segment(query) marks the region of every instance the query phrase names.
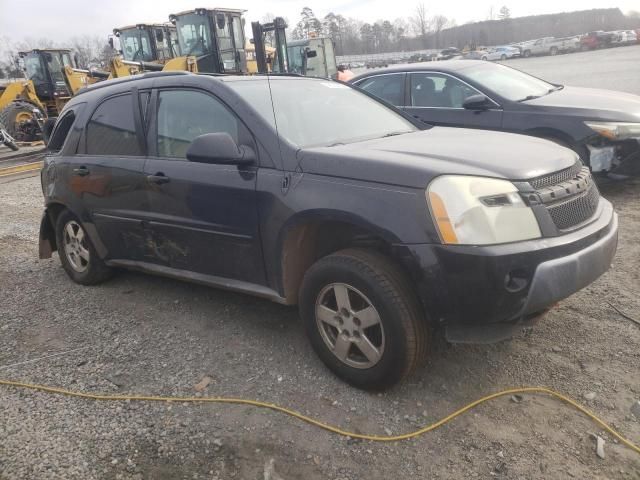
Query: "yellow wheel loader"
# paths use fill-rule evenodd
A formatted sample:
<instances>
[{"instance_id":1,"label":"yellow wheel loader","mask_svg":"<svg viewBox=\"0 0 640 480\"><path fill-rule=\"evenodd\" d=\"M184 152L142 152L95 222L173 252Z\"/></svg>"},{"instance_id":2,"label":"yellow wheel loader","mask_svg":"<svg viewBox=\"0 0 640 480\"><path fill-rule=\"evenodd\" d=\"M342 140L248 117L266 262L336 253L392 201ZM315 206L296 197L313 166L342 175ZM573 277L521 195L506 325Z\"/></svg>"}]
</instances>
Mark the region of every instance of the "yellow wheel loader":
<instances>
[{"instance_id":1,"label":"yellow wheel loader","mask_svg":"<svg viewBox=\"0 0 640 480\"><path fill-rule=\"evenodd\" d=\"M81 88L108 77L109 73L76 69L70 49L37 49L27 52L19 52L19 58L23 64L26 77L0 87L0 124L4 125L6 132L18 142L30 142L41 139L43 122L49 116L56 117L68 100Z\"/></svg>"}]
</instances>

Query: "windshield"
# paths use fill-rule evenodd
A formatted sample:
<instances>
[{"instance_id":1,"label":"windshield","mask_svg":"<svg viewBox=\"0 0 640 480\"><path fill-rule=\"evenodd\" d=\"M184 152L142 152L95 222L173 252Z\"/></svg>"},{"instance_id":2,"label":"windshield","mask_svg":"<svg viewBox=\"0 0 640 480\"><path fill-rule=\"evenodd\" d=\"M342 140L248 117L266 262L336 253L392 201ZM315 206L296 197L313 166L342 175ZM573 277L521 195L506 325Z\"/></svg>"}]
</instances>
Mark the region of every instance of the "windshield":
<instances>
[{"instance_id":1,"label":"windshield","mask_svg":"<svg viewBox=\"0 0 640 480\"><path fill-rule=\"evenodd\" d=\"M303 61L304 47L300 46L287 47L289 64L289 69L291 73L295 73L304 74L304 66Z\"/></svg>"},{"instance_id":2,"label":"windshield","mask_svg":"<svg viewBox=\"0 0 640 480\"><path fill-rule=\"evenodd\" d=\"M464 70L463 72L469 79L507 99L513 101L519 101L539 97L547 94L556 87L551 84L514 69L498 64L481 64Z\"/></svg>"},{"instance_id":3,"label":"windshield","mask_svg":"<svg viewBox=\"0 0 640 480\"><path fill-rule=\"evenodd\" d=\"M183 15L177 18L177 25L178 41L182 55L188 55L201 56L212 52L210 43L211 35L208 16L204 15L197 15L196 13Z\"/></svg>"},{"instance_id":4,"label":"windshield","mask_svg":"<svg viewBox=\"0 0 640 480\"><path fill-rule=\"evenodd\" d=\"M46 52L44 56L46 60L48 69L52 80L55 84L65 85L65 80L63 72L63 66L61 60L61 55L58 53L50 53Z\"/></svg>"},{"instance_id":5,"label":"windshield","mask_svg":"<svg viewBox=\"0 0 640 480\"><path fill-rule=\"evenodd\" d=\"M152 61L154 60L148 32L144 30L139 30L138 28L122 31L120 35L120 42L125 60L134 61Z\"/></svg>"},{"instance_id":6,"label":"windshield","mask_svg":"<svg viewBox=\"0 0 640 480\"><path fill-rule=\"evenodd\" d=\"M274 114L279 135L298 147L326 146L344 144L396 134L411 132L418 130L413 124L398 114L362 93L350 87L336 82L316 80L305 80L283 77L270 79L272 104L265 92L265 80L228 82L228 85L237 92L260 113L263 118L273 125Z\"/></svg>"}]
</instances>

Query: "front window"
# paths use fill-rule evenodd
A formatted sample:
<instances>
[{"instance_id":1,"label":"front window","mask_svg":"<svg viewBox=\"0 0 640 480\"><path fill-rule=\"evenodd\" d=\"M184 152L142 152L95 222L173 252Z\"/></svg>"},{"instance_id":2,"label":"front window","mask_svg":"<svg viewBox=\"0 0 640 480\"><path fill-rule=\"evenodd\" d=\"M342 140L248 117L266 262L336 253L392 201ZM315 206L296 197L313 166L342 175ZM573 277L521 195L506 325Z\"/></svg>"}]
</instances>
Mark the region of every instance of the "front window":
<instances>
[{"instance_id":1,"label":"front window","mask_svg":"<svg viewBox=\"0 0 640 480\"><path fill-rule=\"evenodd\" d=\"M556 87L551 84L517 70L498 64L483 64L464 69L466 77L489 90L511 101L521 101L539 97L548 94Z\"/></svg>"},{"instance_id":2,"label":"front window","mask_svg":"<svg viewBox=\"0 0 640 480\"><path fill-rule=\"evenodd\" d=\"M203 15L194 14L188 14L178 17L177 22L177 27L178 39L182 55L188 55L201 56L212 52L210 43L211 35L208 16Z\"/></svg>"},{"instance_id":3,"label":"front window","mask_svg":"<svg viewBox=\"0 0 640 480\"><path fill-rule=\"evenodd\" d=\"M121 32L120 37L121 49L122 49L125 60L134 61L154 61L151 45L148 31L136 29L132 29Z\"/></svg>"},{"instance_id":4,"label":"front window","mask_svg":"<svg viewBox=\"0 0 640 480\"><path fill-rule=\"evenodd\" d=\"M447 108L463 108L464 101L469 97L480 93L459 80L449 76L436 73L426 72L424 73L415 73L411 74L411 106L416 107Z\"/></svg>"},{"instance_id":5,"label":"front window","mask_svg":"<svg viewBox=\"0 0 640 480\"><path fill-rule=\"evenodd\" d=\"M284 139L301 148L319 146L333 146L417 131L417 127L394 111L353 88L336 82L319 80L288 78L270 78L271 101L266 93L266 82L262 80L231 81L227 84L235 90L273 126Z\"/></svg>"}]
</instances>

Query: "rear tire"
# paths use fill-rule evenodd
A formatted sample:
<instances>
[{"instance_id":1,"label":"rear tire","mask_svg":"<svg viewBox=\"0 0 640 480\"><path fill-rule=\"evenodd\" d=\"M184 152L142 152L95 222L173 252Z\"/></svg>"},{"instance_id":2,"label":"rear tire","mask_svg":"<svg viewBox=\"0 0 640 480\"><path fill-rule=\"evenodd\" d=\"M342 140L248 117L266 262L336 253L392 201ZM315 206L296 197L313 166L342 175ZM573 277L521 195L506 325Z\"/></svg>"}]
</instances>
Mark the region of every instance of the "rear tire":
<instances>
[{"instance_id":1,"label":"rear tire","mask_svg":"<svg viewBox=\"0 0 640 480\"><path fill-rule=\"evenodd\" d=\"M531 51L529 50L525 50L523 54L523 55L525 58L529 58L531 55Z\"/></svg>"},{"instance_id":2,"label":"rear tire","mask_svg":"<svg viewBox=\"0 0 640 480\"><path fill-rule=\"evenodd\" d=\"M304 277L299 296L300 313L312 346L325 365L343 380L359 388L371 390L380 390L391 387L411 373L426 358L429 336L428 325L420 304L405 274L389 259L376 251L359 249L346 249L322 258L309 268Z\"/></svg>"},{"instance_id":3,"label":"rear tire","mask_svg":"<svg viewBox=\"0 0 640 480\"><path fill-rule=\"evenodd\" d=\"M4 125L6 130L12 137L18 141L27 142L35 141L39 139L37 122L32 111L39 108L31 103L21 100L17 100L8 104L0 113L0 123ZM29 128L25 128L25 122L32 122ZM40 111L41 116L44 113Z\"/></svg>"},{"instance_id":4,"label":"rear tire","mask_svg":"<svg viewBox=\"0 0 640 480\"><path fill-rule=\"evenodd\" d=\"M552 47L550 50L550 55L553 56L557 55L558 51L557 47Z\"/></svg>"},{"instance_id":5,"label":"rear tire","mask_svg":"<svg viewBox=\"0 0 640 480\"><path fill-rule=\"evenodd\" d=\"M56 241L59 255L63 268L71 279L78 284L87 285L96 285L109 279L113 272L99 257L96 250L79 219L68 210L64 210L59 214L56 224Z\"/></svg>"}]
</instances>

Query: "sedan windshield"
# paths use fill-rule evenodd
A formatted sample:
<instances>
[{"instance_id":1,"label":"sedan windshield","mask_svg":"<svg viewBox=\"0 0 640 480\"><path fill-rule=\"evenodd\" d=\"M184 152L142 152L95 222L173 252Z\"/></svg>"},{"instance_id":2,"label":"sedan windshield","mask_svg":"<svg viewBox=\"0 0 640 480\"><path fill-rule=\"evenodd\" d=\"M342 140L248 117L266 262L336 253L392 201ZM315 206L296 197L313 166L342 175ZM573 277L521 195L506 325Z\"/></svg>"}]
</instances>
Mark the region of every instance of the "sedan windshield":
<instances>
[{"instance_id":1,"label":"sedan windshield","mask_svg":"<svg viewBox=\"0 0 640 480\"><path fill-rule=\"evenodd\" d=\"M545 95L554 90L556 86L526 74L520 71L498 64L480 64L464 70L464 75L481 86L511 101L522 101L540 97Z\"/></svg>"},{"instance_id":2,"label":"sedan windshield","mask_svg":"<svg viewBox=\"0 0 640 480\"><path fill-rule=\"evenodd\" d=\"M271 78L270 83L272 103L269 98L269 87L263 79L228 82L228 85L235 90L249 103L271 124L277 128L278 134L298 147L327 146L337 145L416 131L417 127L397 113L349 86L330 81L289 78Z\"/></svg>"}]
</instances>

